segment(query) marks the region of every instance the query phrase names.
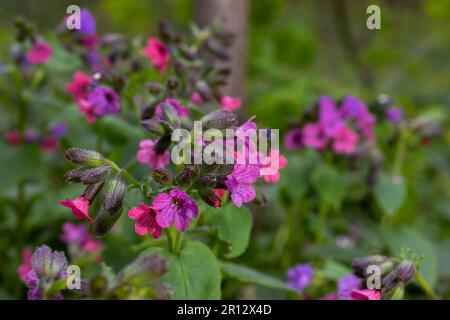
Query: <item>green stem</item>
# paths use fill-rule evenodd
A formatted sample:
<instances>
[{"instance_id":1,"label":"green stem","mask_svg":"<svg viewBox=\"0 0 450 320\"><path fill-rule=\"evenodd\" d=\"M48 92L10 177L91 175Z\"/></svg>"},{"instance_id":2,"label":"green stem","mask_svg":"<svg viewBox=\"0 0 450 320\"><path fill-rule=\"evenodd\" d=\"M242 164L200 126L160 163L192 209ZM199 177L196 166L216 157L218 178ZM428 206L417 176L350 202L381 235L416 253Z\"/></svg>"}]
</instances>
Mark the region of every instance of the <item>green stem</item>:
<instances>
[{"instance_id":1,"label":"green stem","mask_svg":"<svg viewBox=\"0 0 450 320\"><path fill-rule=\"evenodd\" d=\"M131 184L134 185L138 186L139 185L139 181L138 181L130 174L129 174L127 170L121 168L116 164L112 161L108 159L107 161L106 159L106 164L110 166L115 170L126 180Z\"/></svg>"},{"instance_id":2,"label":"green stem","mask_svg":"<svg viewBox=\"0 0 450 320\"><path fill-rule=\"evenodd\" d=\"M169 247L169 251L172 251L174 246L173 245L173 240L169 229L163 229L168 241Z\"/></svg>"},{"instance_id":3,"label":"green stem","mask_svg":"<svg viewBox=\"0 0 450 320\"><path fill-rule=\"evenodd\" d=\"M17 217L17 224L16 228L17 236L17 242L16 244L17 254L20 258L24 245L24 231L26 212L26 194L25 190L26 186L25 181L20 181L18 185L17 192L17 201L16 205Z\"/></svg>"},{"instance_id":4,"label":"green stem","mask_svg":"<svg viewBox=\"0 0 450 320\"><path fill-rule=\"evenodd\" d=\"M316 235L316 244L318 244L322 243L324 237L326 224L327 215L328 211L328 207L326 202L322 202L320 205L319 212L318 225Z\"/></svg>"},{"instance_id":5,"label":"green stem","mask_svg":"<svg viewBox=\"0 0 450 320\"><path fill-rule=\"evenodd\" d=\"M174 247L174 251L177 255L180 251L181 247L181 243L182 233L177 231L175 235Z\"/></svg>"},{"instance_id":6,"label":"green stem","mask_svg":"<svg viewBox=\"0 0 450 320\"><path fill-rule=\"evenodd\" d=\"M416 280L430 298L434 300L439 300L439 298L437 295L428 284L426 281L419 272L416 272L415 275Z\"/></svg>"},{"instance_id":7,"label":"green stem","mask_svg":"<svg viewBox=\"0 0 450 320\"><path fill-rule=\"evenodd\" d=\"M409 133L407 129L405 128L401 128L400 131L400 137L397 145L395 154L393 171L395 175L400 176L403 162L405 154L408 141Z\"/></svg>"}]
</instances>

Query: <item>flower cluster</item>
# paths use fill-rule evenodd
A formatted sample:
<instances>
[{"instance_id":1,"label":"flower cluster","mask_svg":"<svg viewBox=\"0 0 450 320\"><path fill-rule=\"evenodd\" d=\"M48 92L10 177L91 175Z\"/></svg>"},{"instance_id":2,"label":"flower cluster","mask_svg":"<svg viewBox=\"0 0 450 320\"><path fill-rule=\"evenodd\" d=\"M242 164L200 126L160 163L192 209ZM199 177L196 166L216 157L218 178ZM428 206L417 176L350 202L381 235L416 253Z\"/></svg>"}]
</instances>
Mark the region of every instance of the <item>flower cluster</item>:
<instances>
[{"instance_id":1,"label":"flower cluster","mask_svg":"<svg viewBox=\"0 0 450 320\"><path fill-rule=\"evenodd\" d=\"M318 120L315 122L306 122L301 129L294 129L286 134L285 139L285 145L287 149L296 149L304 147L312 148L318 150L325 150L329 147L335 154L355 154L358 143L365 139L371 141L375 140L374 126L375 124L375 116L369 112L367 107L363 102L352 96L345 97L338 106L335 100L327 96L321 96L318 101L318 108L313 110L308 110L308 118L314 118L316 113Z\"/></svg>"},{"instance_id":2,"label":"flower cluster","mask_svg":"<svg viewBox=\"0 0 450 320\"><path fill-rule=\"evenodd\" d=\"M60 140L67 134L67 127L64 123L60 123L51 127L47 132L41 133L37 131L29 129L24 132L23 138L18 130L7 131L4 135L5 140L10 146L17 147L23 144L21 143L30 144L36 144L40 146L43 151L51 152L58 149Z\"/></svg>"},{"instance_id":3,"label":"flower cluster","mask_svg":"<svg viewBox=\"0 0 450 320\"><path fill-rule=\"evenodd\" d=\"M63 226L63 231L59 239L68 246L71 257L74 256L82 256L87 253L93 253L97 258L101 258L98 254L99 251L103 246L101 242L96 240L89 234L87 226L84 224L75 224L70 222L66 222Z\"/></svg>"}]
</instances>

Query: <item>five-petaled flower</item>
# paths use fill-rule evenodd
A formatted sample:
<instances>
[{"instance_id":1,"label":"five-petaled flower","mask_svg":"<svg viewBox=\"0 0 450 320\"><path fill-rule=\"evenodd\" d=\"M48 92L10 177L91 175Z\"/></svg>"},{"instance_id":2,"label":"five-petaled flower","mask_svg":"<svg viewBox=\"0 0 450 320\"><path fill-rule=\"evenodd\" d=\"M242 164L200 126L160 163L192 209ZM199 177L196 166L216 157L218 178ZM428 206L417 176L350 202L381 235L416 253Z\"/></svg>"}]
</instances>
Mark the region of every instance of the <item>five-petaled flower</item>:
<instances>
[{"instance_id":1,"label":"five-petaled flower","mask_svg":"<svg viewBox=\"0 0 450 320\"><path fill-rule=\"evenodd\" d=\"M170 57L171 56L168 47L162 42L154 37L150 37L147 42L147 45L144 50L144 55L151 60L152 64L154 65L156 69L162 73L166 71L169 65Z\"/></svg>"},{"instance_id":2,"label":"five-petaled flower","mask_svg":"<svg viewBox=\"0 0 450 320\"><path fill-rule=\"evenodd\" d=\"M71 209L73 214L75 218L80 219L86 219L91 222L95 221L89 216L89 208L90 204L88 200L86 200L82 195L74 200L68 199L61 201L60 204Z\"/></svg>"},{"instance_id":3,"label":"five-petaled flower","mask_svg":"<svg viewBox=\"0 0 450 320\"><path fill-rule=\"evenodd\" d=\"M140 206L136 206L132 208L128 211L128 215L131 219L136 220L135 225L135 232L140 236L144 236L150 232L155 240L161 236L161 227L156 221L156 211L150 206L141 203Z\"/></svg>"}]
</instances>

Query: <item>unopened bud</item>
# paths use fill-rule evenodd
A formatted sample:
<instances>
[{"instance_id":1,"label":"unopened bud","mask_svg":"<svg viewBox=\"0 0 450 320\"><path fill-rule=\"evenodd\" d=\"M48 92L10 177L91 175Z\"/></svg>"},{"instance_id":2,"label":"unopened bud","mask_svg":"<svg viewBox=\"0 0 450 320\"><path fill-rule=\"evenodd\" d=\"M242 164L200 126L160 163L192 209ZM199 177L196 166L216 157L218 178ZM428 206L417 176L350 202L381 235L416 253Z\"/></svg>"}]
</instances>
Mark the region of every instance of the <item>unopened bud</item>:
<instances>
[{"instance_id":1,"label":"unopened bud","mask_svg":"<svg viewBox=\"0 0 450 320\"><path fill-rule=\"evenodd\" d=\"M148 90L150 94L155 95L159 95L161 92L163 88L162 87L159 83L151 83L149 86Z\"/></svg>"},{"instance_id":2,"label":"unopened bud","mask_svg":"<svg viewBox=\"0 0 450 320\"><path fill-rule=\"evenodd\" d=\"M95 151L88 150L76 148L71 148L65 151L65 157L70 161L75 164L88 166L93 167L100 166L104 164L104 157L99 153Z\"/></svg>"},{"instance_id":3,"label":"unopened bud","mask_svg":"<svg viewBox=\"0 0 450 320\"><path fill-rule=\"evenodd\" d=\"M187 185L193 182L197 177L199 173L198 167L194 165L186 165L178 174L175 179L176 181L179 186Z\"/></svg>"},{"instance_id":4,"label":"unopened bud","mask_svg":"<svg viewBox=\"0 0 450 320\"><path fill-rule=\"evenodd\" d=\"M71 170L66 173L67 180L65 180L69 183L80 183L81 181L80 177L83 172L86 169L84 168L78 168Z\"/></svg>"},{"instance_id":5,"label":"unopened bud","mask_svg":"<svg viewBox=\"0 0 450 320\"><path fill-rule=\"evenodd\" d=\"M215 207L221 207L221 200L214 191L206 189L200 189L199 192L199 194L201 198L204 202L210 206Z\"/></svg>"},{"instance_id":6,"label":"unopened bud","mask_svg":"<svg viewBox=\"0 0 450 320\"><path fill-rule=\"evenodd\" d=\"M367 267L374 265L378 266L383 269L387 269L388 265L392 266L388 257L379 255L374 255L372 256L362 257L354 259L352 263L352 266L354 274L362 278L366 277ZM384 273L383 271L382 269L382 273Z\"/></svg>"},{"instance_id":7,"label":"unopened bud","mask_svg":"<svg viewBox=\"0 0 450 320\"><path fill-rule=\"evenodd\" d=\"M414 276L415 274L415 269L414 264L410 261L404 261L400 263L400 264L397 268L397 274L400 280L405 284L409 283Z\"/></svg>"},{"instance_id":8,"label":"unopened bud","mask_svg":"<svg viewBox=\"0 0 450 320\"><path fill-rule=\"evenodd\" d=\"M177 78L173 77L172 77L168 79L166 83L166 86L168 90L173 91L177 89L179 85L179 80Z\"/></svg>"},{"instance_id":9,"label":"unopened bud","mask_svg":"<svg viewBox=\"0 0 450 320\"><path fill-rule=\"evenodd\" d=\"M210 89L207 83L203 81L198 81L196 84L196 90L200 95L203 101L210 101L212 98L212 94Z\"/></svg>"},{"instance_id":10,"label":"unopened bud","mask_svg":"<svg viewBox=\"0 0 450 320\"><path fill-rule=\"evenodd\" d=\"M227 60L229 59L229 55L227 51L227 48L218 41L212 40L212 39L206 42L206 49L211 53L217 57L222 60Z\"/></svg>"},{"instance_id":11,"label":"unopened bud","mask_svg":"<svg viewBox=\"0 0 450 320\"><path fill-rule=\"evenodd\" d=\"M222 110L216 110L204 116L201 120L203 122L203 126L204 130L212 128L219 129L219 130L229 128L235 125L238 120L236 114L228 111Z\"/></svg>"},{"instance_id":12,"label":"unopened bud","mask_svg":"<svg viewBox=\"0 0 450 320\"><path fill-rule=\"evenodd\" d=\"M104 183L103 182L99 182L101 183L98 183L87 185L82 195L82 197L90 203L92 203L95 198L98 194L102 188Z\"/></svg>"},{"instance_id":13,"label":"unopened bud","mask_svg":"<svg viewBox=\"0 0 450 320\"><path fill-rule=\"evenodd\" d=\"M152 171L152 176L155 181L161 185L167 185L171 184L173 180L173 176L172 175L168 170L162 169L156 169Z\"/></svg>"},{"instance_id":14,"label":"unopened bud","mask_svg":"<svg viewBox=\"0 0 450 320\"><path fill-rule=\"evenodd\" d=\"M147 119L143 121L142 120L141 124L148 132L158 137L163 136L166 132L167 131L165 127L162 122L157 120L151 119Z\"/></svg>"},{"instance_id":15,"label":"unopened bud","mask_svg":"<svg viewBox=\"0 0 450 320\"><path fill-rule=\"evenodd\" d=\"M205 189L213 189L216 187L217 181L217 174L208 174L199 178L196 184Z\"/></svg>"},{"instance_id":16,"label":"unopened bud","mask_svg":"<svg viewBox=\"0 0 450 320\"><path fill-rule=\"evenodd\" d=\"M126 189L126 184L120 176L116 176L105 183L103 195L102 200L102 210L111 215L116 214L122 207Z\"/></svg>"},{"instance_id":17,"label":"unopened bud","mask_svg":"<svg viewBox=\"0 0 450 320\"><path fill-rule=\"evenodd\" d=\"M81 173L80 177L80 181L85 184L90 184L103 183L106 179L108 176L110 171L110 167L108 166L98 166L100 167L91 168L86 170Z\"/></svg>"}]
</instances>

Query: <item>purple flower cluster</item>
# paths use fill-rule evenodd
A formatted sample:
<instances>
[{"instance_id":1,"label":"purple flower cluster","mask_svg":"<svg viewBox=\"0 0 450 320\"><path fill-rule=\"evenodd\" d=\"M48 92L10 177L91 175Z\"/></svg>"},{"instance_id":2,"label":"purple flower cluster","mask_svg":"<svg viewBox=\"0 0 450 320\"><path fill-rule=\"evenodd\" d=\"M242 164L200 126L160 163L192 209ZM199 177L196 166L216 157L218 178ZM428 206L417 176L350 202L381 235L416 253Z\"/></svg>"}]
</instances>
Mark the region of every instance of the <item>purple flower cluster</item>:
<instances>
[{"instance_id":1,"label":"purple flower cluster","mask_svg":"<svg viewBox=\"0 0 450 320\"><path fill-rule=\"evenodd\" d=\"M308 122L301 128L297 128L288 132L285 137L285 144L286 148L292 150L306 147L321 150L325 150L330 146L333 152L337 154L351 154L355 153L358 142L364 139L371 140L375 139L374 129L375 121L375 116L369 112L367 107L363 102L352 96L346 96L338 106L333 98L326 96L321 96L318 102L318 118L317 122Z\"/></svg>"},{"instance_id":2,"label":"purple flower cluster","mask_svg":"<svg viewBox=\"0 0 450 320\"><path fill-rule=\"evenodd\" d=\"M292 268L288 269L287 273L288 281L288 285L294 290L300 293L303 292L306 287L309 286L312 281L314 273L313 268L308 264L300 264Z\"/></svg>"},{"instance_id":3,"label":"purple flower cluster","mask_svg":"<svg viewBox=\"0 0 450 320\"><path fill-rule=\"evenodd\" d=\"M67 133L67 127L65 123L60 123L48 129L47 132L41 133L37 131L30 129L26 130L22 138L18 130L12 130L5 133L4 137L7 142L12 146L16 147L20 146L22 142L26 144L39 144L43 151L51 152L56 150L59 146L59 142Z\"/></svg>"}]
</instances>

